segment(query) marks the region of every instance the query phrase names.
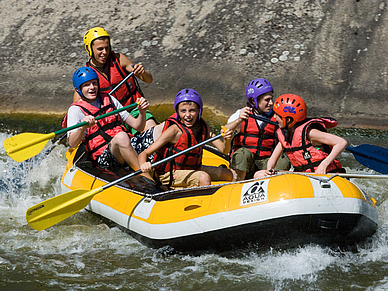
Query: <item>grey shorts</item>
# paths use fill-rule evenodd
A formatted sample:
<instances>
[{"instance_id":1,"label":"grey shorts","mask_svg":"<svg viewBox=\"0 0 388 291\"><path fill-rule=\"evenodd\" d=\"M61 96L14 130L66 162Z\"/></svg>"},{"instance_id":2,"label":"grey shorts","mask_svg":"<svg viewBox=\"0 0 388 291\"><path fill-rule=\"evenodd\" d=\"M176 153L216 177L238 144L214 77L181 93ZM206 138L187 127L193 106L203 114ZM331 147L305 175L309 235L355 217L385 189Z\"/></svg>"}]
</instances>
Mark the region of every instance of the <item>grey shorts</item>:
<instances>
[{"instance_id":1,"label":"grey shorts","mask_svg":"<svg viewBox=\"0 0 388 291\"><path fill-rule=\"evenodd\" d=\"M230 166L233 169L246 172L247 173L246 178L252 178L254 173L259 170L267 169L267 163L269 158L256 159L254 155L249 149L243 147L236 150L231 157ZM277 163L275 170L280 171L287 171L291 168L291 164L288 158L285 154L282 154Z\"/></svg>"},{"instance_id":2,"label":"grey shorts","mask_svg":"<svg viewBox=\"0 0 388 291\"><path fill-rule=\"evenodd\" d=\"M97 163L98 167L106 169L109 168L117 168L122 166L113 155L110 151L109 146L105 149L105 150L97 159Z\"/></svg>"}]
</instances>

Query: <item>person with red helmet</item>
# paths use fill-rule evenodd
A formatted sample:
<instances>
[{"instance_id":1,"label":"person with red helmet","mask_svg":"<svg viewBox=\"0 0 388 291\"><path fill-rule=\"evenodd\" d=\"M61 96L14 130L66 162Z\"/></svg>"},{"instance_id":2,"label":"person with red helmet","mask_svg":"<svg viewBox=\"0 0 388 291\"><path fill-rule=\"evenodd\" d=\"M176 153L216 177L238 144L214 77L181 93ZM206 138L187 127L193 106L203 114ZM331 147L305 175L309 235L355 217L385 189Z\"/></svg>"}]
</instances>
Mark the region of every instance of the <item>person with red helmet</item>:
<instances>
[{"instance_id":1,"label":"person with red helmet","mask_svg":"<svg viewBox=\"0 0 388 291\"><path fill-rule=\"evenodd\" d=\"M210 129L207 123L201 118L203 107L203 103L200 94L193 89L187 88L177 92L174 103L175 113L166 120L160 137L149 147L139 154L139 159L140 167L143 172L151 172L152 166L148 159L155 152L154 163L183 150L191 147L216 135ZM186 154L180 156L169 162L156 167L154 173L156 177L162 184L172 188L183 188L210 185L211 181L223 180L224 181L231 181L235 178L233 171L222 167L203 166L201 163L202 159L202 147L199 147ZM227 129L224 134L224 141L217 139L211 143L223 153L230 145L230 140L233 132Z\"/></svg>"},{"instance_id":2,"label":"person with red helmet","mask_svg":"<svg viewBox=\"0 0 388 291\"><path fill-rule=\"evenodd\" d=\"M93 27L86 32L83 39L85 49L89 56L89 59L85 66L91 67L97 72L99 79L101 93L108 93L130 73L134 70L134 76L129 78L124 84L112 94L124 107L136 102L137 99L144 96L137 81L137 78L147 83L151 83L153 80L152 74L148 71L144 69L143 65L139 63L135 64L122 53L115 53L112 49L108 32L103 27ZM155 119L149 111L147 111L145 130L154 126L157 124ZM139 114L138 108L134 108L130 113L133 117L137 118ZM75 91L73 98L73 102L80 100L79 94ZM138 131L132 130L132 135Z\"/></svg>"},{"instance_id":3,"label":"person with red helmet","mask_svg":"<svg viewBox=\"0 0 388 291\"><path fill-rule=\"evenodd\" d=\"M136 152L131 145L130 135L125 130L122 124L125 123L137 130L142 131L145 125L146 120L146 111L149 106L148 101L143 97L138 99L139 114L138 118L134 118L126 111L122 111L117 115L111 115L96 121L96 117L110 112L114 110L122 108L122 105L113 97L105 93L101 93L99 89L99 79L95 70L89 67L81 67L74 72L73 77L73 85L77 93L81 99L70 106L67 116L67 123L68 127L84 122L88 123L81 127L68 131L68 143L70 147L76 147L79 143L83 142L91 160L95 162L98 167L103 168L112 168L119 167L126 163L135 170L139 170L140 166L138 162L138 157ZM147 173L147 177L151 178Z\"/></svg>"},{"instance_id":4,"label":"person with red helmet","mask_svg":"<svg viewBox=\"0 0 388 291\"><path fill-rule=\"evenodd\" d=\"M230 167L236 171L238 180L242 180L253 177L254 173L258 170L266 169L267 162L272 153L275 148L277 141L275 134L276 126L272 123L275 123L274 113L272 109L273 103L273 88L269 81L262 78L258 78L249 82L246 88L246 92L247 106L236 111L229 119L226 127L238 131L232 142ZM287 157L282 157L277 165L277 170L289 170L291 165Z\"/></svg>"},{"instance_id":5,"label":"person with red helmet","mask_svg":"<svg viewBox=\"0 0 388 291\"><path fill-rule=\"evenodd\" d=\"M269 160L268 159L267 170L255 173L255 177L259 177L272 174L274 173L274 168L281 154L285 152L289 158L294 168L294 172L314 172L318 174L335 173L345 172L340 162L336 159L347 146L347 141L340 137L327 132L327 128L332 128L337 125L337 121L331 118L307 118L307 108L305 102L300 96L293 94L283 94L275 100L273 109L275 113L275 118L278 123L280 128L276 132L279 142Z\"/></svg>"}]
</instances>

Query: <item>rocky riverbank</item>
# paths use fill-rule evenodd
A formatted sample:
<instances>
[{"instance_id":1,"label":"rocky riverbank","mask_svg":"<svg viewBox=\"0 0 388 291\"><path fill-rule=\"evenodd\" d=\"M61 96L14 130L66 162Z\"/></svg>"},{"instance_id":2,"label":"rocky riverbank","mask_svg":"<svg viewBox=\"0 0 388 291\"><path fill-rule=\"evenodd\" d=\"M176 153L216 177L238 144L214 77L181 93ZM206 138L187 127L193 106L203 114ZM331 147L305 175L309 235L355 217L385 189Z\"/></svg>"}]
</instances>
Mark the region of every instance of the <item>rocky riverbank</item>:
<instances>
[{"instance_id":1,"label":"rocky riverbank","mask_svg":"<svg viewBox=\"0 0 388 291\"><path fill-rule=\"evenodd\" d=\"M245 104L245 86L251 79L259 77L268 78L275 88L275 94L292 93L300 95L307 101L310 116L332 116L338 119L341 126L388 128L387 102L385 95L388 88L388 58L385 50L388 45L388 30L387 1L378 0L308 1L304 0L244 1L229 0L155 1L113 1L102 3L95 1L51 1L35 0L23 1L9 0L0 2L2 25L0 60L2 65L0 73L0 96L1 112L21 112L64 113L71 103L72 91L71 76L76 68L83 65L87 58L82 42L83 35L90 27L103 26L111 33L113 50L126 54L133 62L140 62L154 75L154 83L141 85L151 104L171 103L177 91L185 87L191 87L200 92L206 104L220 115L228 115Z\"/></svg>"}]
</instances>

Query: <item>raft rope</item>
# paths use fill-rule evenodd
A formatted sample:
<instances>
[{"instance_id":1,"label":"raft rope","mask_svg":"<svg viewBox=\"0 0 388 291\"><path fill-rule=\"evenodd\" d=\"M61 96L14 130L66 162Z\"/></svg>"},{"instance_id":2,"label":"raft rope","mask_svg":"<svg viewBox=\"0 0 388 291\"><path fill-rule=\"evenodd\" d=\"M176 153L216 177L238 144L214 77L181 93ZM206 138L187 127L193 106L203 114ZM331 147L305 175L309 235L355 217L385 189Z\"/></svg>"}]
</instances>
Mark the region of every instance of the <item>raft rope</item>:
<instances>
[{"instance_id":1,"label":"raft rope","mask_svg":"<svg viewBox=\"0 0 388 291\"><path fill-rule=\"evenodd\" d=\"M131 189L131 192L146 197L147 200L151 200L153 198L162 196L172 194L179 192L182 192L182 190L187 190L192 191L217 188L225 186L238 184L257 181L265 179L267 179L270 177L274 177L289 174L291 173L289 172L276 172L276 174L269 176L258 178L254 178L246 180L240 181L231 182L219 184L205 186L201 186L189 188L184 188L176 189L158 193L152 194L145 193ZM338 176L339 175L334 175L329 178L323 177L317 177L310 175L299 173L293 172L292 174L304 176L313 179L317 180L320 182L324 183L328 183L333 178Z\"/></svg>"}]
</instances>

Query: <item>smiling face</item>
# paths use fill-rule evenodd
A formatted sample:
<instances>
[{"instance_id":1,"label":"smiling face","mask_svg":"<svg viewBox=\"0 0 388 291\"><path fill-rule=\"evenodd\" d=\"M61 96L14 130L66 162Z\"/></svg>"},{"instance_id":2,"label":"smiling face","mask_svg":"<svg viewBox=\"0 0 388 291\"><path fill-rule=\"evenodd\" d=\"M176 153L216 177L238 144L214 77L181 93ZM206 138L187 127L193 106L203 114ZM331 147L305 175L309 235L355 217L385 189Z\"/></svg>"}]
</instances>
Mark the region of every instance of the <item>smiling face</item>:
<instances>
[{"instance_id":1,"label":"smiling face","mask_svg":"<svg viewBox=\"0 0 388 291\"><path fill-rule=\"evenodd\" d=\"M92 57L95 62L102 65L106 63L108 57L110 52L110 41L108 37L105 37L94 40L92 44L93 55Z\"/></svg>"},{"instance_id":2,"label":"smiling face","mask_svg":"<svg viewBox=\"0 0 388 291\"><path fill-rule=\"evenodd\" d=\"M198 105L194 102L180 102L178 106L178 115L182 122L186 127L190 127L194 125L198 119L199 114L200 110Z\"/></svg>"},{"instance_id":3,"label":"smiling face","mask_svg":"<svg viewBox=\"0 0 388 291\"><path fill-rule=\"evenodd\" d=\"M99 87L98 80L94 79L86 82L81 85L81 89L83 97L86 101L90 101L90 102L94 101L97 97Z\"/></svg>"},{"instance_id":4,"label":"smiling face","mask_svg":"<svg viewBox=\"0 0 388 291\"><path fill-rule=\"evenodd\" d=\"M259 99L258 105L258 109L260 113L269 113L273 107L273 94L272 92L268 92L258 97Z\"/></svg>"}]
</instances>

